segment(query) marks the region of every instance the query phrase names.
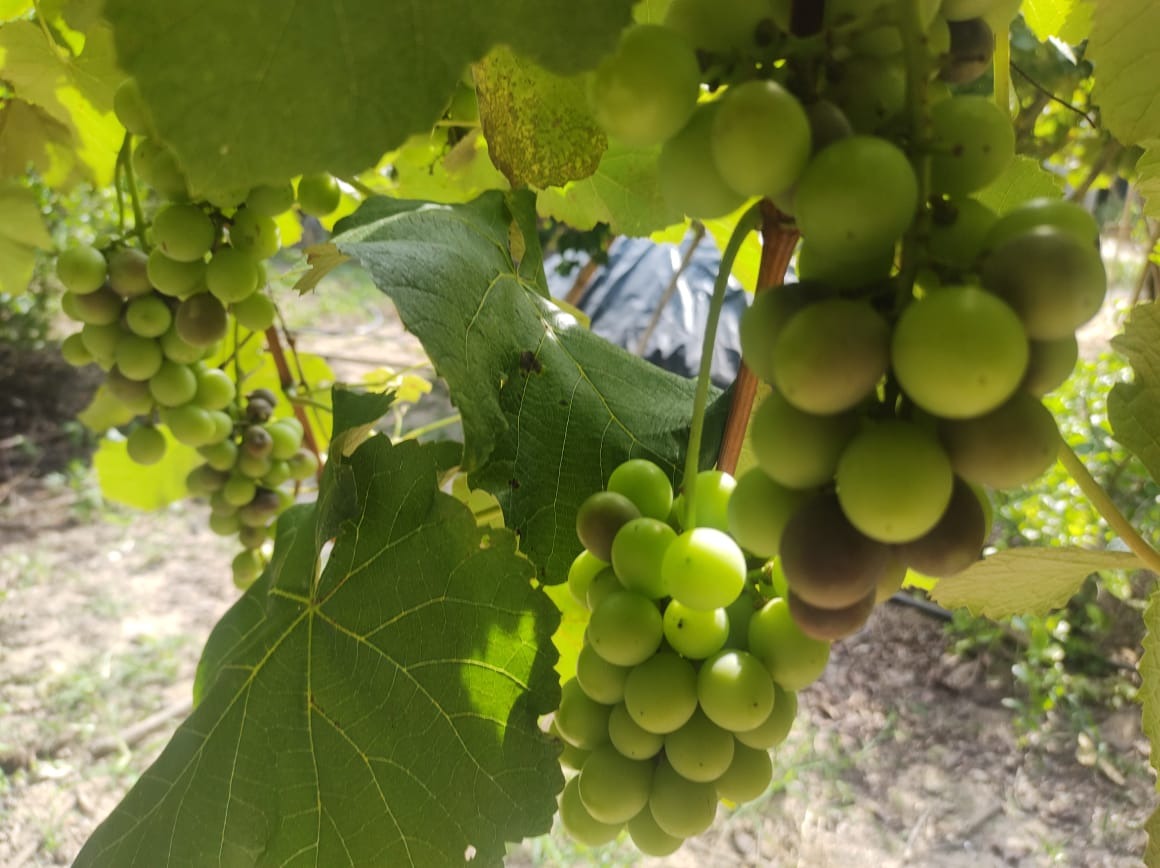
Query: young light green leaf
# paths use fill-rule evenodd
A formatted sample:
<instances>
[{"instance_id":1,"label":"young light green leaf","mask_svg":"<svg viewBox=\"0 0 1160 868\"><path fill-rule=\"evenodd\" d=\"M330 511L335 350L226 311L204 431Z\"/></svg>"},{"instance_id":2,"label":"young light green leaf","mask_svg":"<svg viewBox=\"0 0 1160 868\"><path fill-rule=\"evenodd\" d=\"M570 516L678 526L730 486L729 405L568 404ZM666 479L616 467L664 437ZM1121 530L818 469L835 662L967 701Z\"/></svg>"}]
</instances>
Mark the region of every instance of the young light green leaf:
<instances>
[{"instance_id":1,"label":"young light green leaf","mask_svg":"<svg viewBox=\"0 0 1160 868\"><path fill-rule=\"evenodd\" d=\"M0 293L19 295L27 289L34 268L37 250L47 250L51 245L51 239L45 228L37 199L31 191L14 183L0 184Z\"/></svg>"},{"instance_id":2,"label":"young light green leaf","mask_svg":"<svg viewBox=\"0 0 1160 868\"><path fill-rule=\"evenodd\" d=\"M956 576L940 580L930 593L934 600L948 609L966 607L974 614L992 618L1020 615L1042 615L1065 605L1091 573L1111 569L1129 570L1142 568L1141 562L1133 554L1108 551L1092 551L1076 548L1036 548L1010 549L998 552Z\"/></svg>"},{"instance_id":3,"label":"young light green leaf","mask_svg":"<svg viewBox=\"0 0 1160 868\"><path fill-rule=\"evenodd\" d=\"M93 460L102 496L107 500L142 510L156 510L189 496L185 480L191 470L204 462L194 450L177 442L163 425L157 429L164 435L166 442L165 454L159 463L147 466L138 465L129 458L126 440L103 437Z\"/></svg>"},{"instance_id":4,"label":"young light green leaf","mask_svg":"<svg viewBox=\"0 0 1160 868\"><path fill-rule=\"evenodd\" d=\"M1073 11L1075 0L1023 0L1020 10L1025 22L1039 40L1044 41L1051 36L1058 36Z\"/></svg>"},{"instance_id":5,"label":"young light green leaf","mask_svg":"<svg viewBox=\"0 0 1160 868\"><path fill-rule=\"evenodd\" d=\"M325 477L319 504L294 507L281 518L272 564L213 630L199 670L199 704L166 749L84 847L75 865L152 868L158 864L361 866L378 865L431 868L464 864L501 866L505 843L549 830L561 781L554 745L540 731L538 717L555 707L559 694L550 639L559 617L548 599L530 584L534 568L518 554L510 531L477 528L469 509L438 489L436 451L411 441L393 447L386 437L373 437ZM333 550L326 556L327 527L336 529Z\"/></svg>"},{"instance_id":6,"label":"young light green leaf","mask_svg":"<svg viewBox=\"0 0 1160 868\"><path fill-rule=\"evenodd\" d=\"M516 55L508 47L497 47L473 68L479 103L480 118L492 161L514 186L548 187L586 178L595 173L608 140L588 110L584 79L578 76L560 76Z\"/></svg>"},{"instance_id":7,"label":"young light green leaf","mask_svg":"<svg viewBox=\"0 0 1160 868\"><path fill-rule=\"evenodd\" d=\"M1128 145L1160 138L1160 102L1156 98L1158 80L1156 71L1160 66L1160 46L1154 37L1160 30L1160 6L1150 0L1104 0L1096 4L1091 36L1084 56L1095 64L1096 81L1093 99L1100 107L1101 121L1116 138Z\"/></svg>"},{"instance_id":8,"label":"young light green leaf","mask_svg":"<svg viewBox=\"0 0 1160 868\"><path fill-rule=\"evenodd\" d=\"M23 176L31 165L41 174L47 184L58 185L65 181L74 163L72 156L73 137L69 128L39 107L19 99L9 99L0 108L0 178L5 179Z\"/></svg>"},{"instance_id":9,"label":"young light green leaf","mask_svg":"<svg viewBox=\"0 0 1160 868\"><path fill-rule=\"evenodd\" d=\"M614 45L620 30L630 22L632 0L591 0L579 15L573 0L428 0L397 3L357 0L341 4L311 3L269 4L238 3L231 0L108 0L105 11L115 28L119 58L138 81L160 136L172 145L196 193L244 189L256 183L277 183L302 172L326 170L342 176L362 171L412 135L432 129L466 66L482 57L499 42L563 75L589 68Z\"/></svg>"},{"instance_id":10,"label":"young light green leaf","mask_svg":"<svg viewBox=\"0 0 1160 868\"><path fill-rule=\"evenodd\" d=\"M1038 198L1059 198L1062 193L1061 181L1057 176L1044 169L1039 161L1025 156L1016 156L1000 177L974 196L979 201L997 213L1002 214L1023 202Z\"/></svg>"},{"instance_id":11,"label":"young light green leaf","mask_svg":"<svg viewBox=\"0 0 1160 868\"><path fill-rule=\"evenodd\" d=\"M468 202L488 190L506 190L510 188L508 181L490 160L486 140L479 129L467 130L461 139L452 146L445 129L437 129L430 134L410 137L400 148L384 157L383 163L390 166L390 193L398 198L430 201L450 204Z\"/></svg>"},{"instance_id":12,"label":"young light green leaf","mask_svg":"<svg viewBox=\"0 0 1160 868\"><path fill-rule=\"evenodd\" d=\"M1133 382L1116 384L1109 395L1107 403L1109 420L1117 440L1139 457L1153 479L1160 479L1160 304L1152 303L1134 307L1123 333L1112 339L1112 346L1131 363L1134 374Z\"/></svg>"}]
</instances>

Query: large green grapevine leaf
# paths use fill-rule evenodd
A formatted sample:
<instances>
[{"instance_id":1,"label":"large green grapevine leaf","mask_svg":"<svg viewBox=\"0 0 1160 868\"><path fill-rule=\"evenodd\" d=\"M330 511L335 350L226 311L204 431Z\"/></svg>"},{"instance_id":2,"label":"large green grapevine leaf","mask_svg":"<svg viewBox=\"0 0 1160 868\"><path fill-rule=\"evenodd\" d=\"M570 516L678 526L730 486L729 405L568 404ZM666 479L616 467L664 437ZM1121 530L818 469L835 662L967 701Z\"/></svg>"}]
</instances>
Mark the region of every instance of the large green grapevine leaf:
<instances>
[{"instance_id":1,"label":"large green grapevine leaf","mask_svg":"<svg viewBox=\"0 0 1160 868\"><path fill-rule=\"evenodd\" d=\"M47 249L52 242L44 225L36 197L31 191L14 183L0 185L0 292L12 295L23 293L27 288L34 268L37 249Z\"/></svg>"},{"instance_id":2,"label":"large green grapevine leaf","mask_svg":"<svg viewBox=\"0 0 1160 868\"><path fill-rule=\"evenodd\" d=\"M605 484L613 468L630 455L651 457L675 478L683 458L692 405L693 383L660 370L589 333L547 297L529 193L508 200L493 192L467 205L440 207L388 199L368 201L360 212L338 228L347 230L333 240L338 250L363 264L379 288L392 298L406 327L420 339L462 414L465 434L464 467L472 473L471 485L492 491L503 505L507 525L521 535L521 548L540 568L542 581L560 582L579 547L573 521L581 500ZM726 403L720 400L707 429L705 456L716 452ZM518 261L512 252L512 236L519 236L524 255Z\"/></svg>"},{"instance_id":3,"label":"large green grapevine leaf","mask_svg":"<svg viewBox=\"0 0 1160 868\"><path fill-rule=\"evenodd\" d=\"M1057 176L1044 169L1039 161L1023 156L1017 156L999 177L974 197L997 213L1002 214L1019 204L1037 198L1059 198L1062 193L1061 181Z\"/></svg>"},{"instance_id":4,"label":"large green grapevine leaf","mask_svg":"<svg viewBox=\"0 0 1160 868\"><path fill-rule=\"evenodd\" d=\"M73 164L71 149L73 141L70 129L41 108L19 99L9 99L0 108L0 177L4 179L23 176L30 166L34 167L49 185L56 185L65 180Z\"/></svg>"},{"instance_id":5,"label":"large green grapevine leaf","mask_svg":"<svg viewBox=\"0 0 1160 868\"><path fill-rule=\"evenodd\" d=\"M937 603L949 609L966 607L974 614L994 618L1016 615L1043 615L1066 604L1092 572L1112 569L1140 569L1143 565L1136 556L1128 553L1107 551L1093 551L1077 548L1036 548L1011 549L998 552L956 576L938 581L930 593Z\"/></svg>"},{"instance_id":6,"label":"large green grapevine leaf","mask_svg":"<svg viewBox=\"0 0 1160 868\"><path fill-rule=\"evenodd\" d=\"M1112 389L1107 402L1109 420L1117 440L1140 458L1153 479L1160 479L1160 305L1153 303L1134 308L1122 334L1112 339L1112 346L1129 360L1135 373L1132 383L1119 383Z\"/></svg>"},{"instance_id":7,"label":"large green grapevine leaf","mask_svg":"<svg viewBox=\"0 0 1160 868\"><path fill-rule=\"evenodd\" d=\"M1157 97L1157 89L1160 84L1160 46L1154 37L1160 30L1160 6L1151 0L1099 0L1096 5L1092 29L1085 56L1096 65L1096 81L1093 99L1100 108L1101 122L1124 144L1137 144L1160 138L1160 101Z\"/></svg>"},{"instance_id":8,"label":"large green grapevine leaf","mask_svg":"<svg viewBox=\"0 0 1160 868\"><path fill-rule=\"evenodd\" d=\"M348 458L333 457L316 505L294 507L281 518L272 564L215 628L203 659L198 706L160 756L84 847L75 865L153 868L158 865L303 866L410 866L422 868L470 864L500 866L506 842L549 829L561 780L553 745L541 732L537 719L559 701L550 637L558 619L551 602L531 584L533 567L517 553L512 533L476 526L469 509L438 489L439 450L412 442L393 446L382 436L369 439Z\"/></svg>"},{"instance_id":9,"label":"large green grapevine leaf","mask_svg":"<svg viewBox=\"0 0 1160 868\"><path fill-rule=\"evenodd\" d=\"M550 72L516 55L507 47L498 47L474 67L474 79L479 100L480 118L487 141L492 162L501 169L513 186L556 186L591 176L596 170L608 140L588 110L584 79L578 76L564 77Z\"/></svg>"},{"instance_id":10,"label":"large green grapevine leaf","mask_svg":"<svg viewBox=\"0 0 1160 868\"><path fill-rule=\"evenodd\" d=\"M614 45L619 31L630 22L631 0L591 0L579 13L573 0L411 0L401 3L355 0L343 4L218 0L108 0L105 13L114 24L119 58L139 82L159 134L173 146L197 194L282 181L301 172L327 170L342 175L362 171L413 134L429 130L440 115L453 88L466 67L501 42L557 73L568 74L590 67Z\"/></svg>"},{"instance_id":11,"label":"large green grapevine leaf","mask_svg":"<svg viewBox=\"0 0 1160 868\"><path fill-rule=\"evenodd\" d=\"M1021 11L1025 21L1036 37L1042 41L1051 36L1058 35L1063 28L1073 11L1075 0L1022 0Z\"/></svg>"}]
</instances>

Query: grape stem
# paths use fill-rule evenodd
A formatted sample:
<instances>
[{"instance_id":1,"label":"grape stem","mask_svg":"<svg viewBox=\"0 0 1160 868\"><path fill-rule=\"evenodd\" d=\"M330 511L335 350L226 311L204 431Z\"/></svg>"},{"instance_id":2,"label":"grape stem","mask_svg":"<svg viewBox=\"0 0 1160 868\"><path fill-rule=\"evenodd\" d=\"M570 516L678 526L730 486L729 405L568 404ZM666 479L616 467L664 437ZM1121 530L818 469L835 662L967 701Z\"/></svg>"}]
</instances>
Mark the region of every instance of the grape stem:
<instances>
[{"instance_id":1,"label":"grape stem","mask_svg":"<svg viewBox=\"0 0 1160 868\"><path fill-rule=\"evenodd\" d=\"M994 91L993 95L995 103L1008 117L1011 113L1010 100L1011 79L1010 74L1011 60L1010 29L1008 25L995 34L995 46L993 55L994 77Z\"/></svg>"},{"instance_id":2,"label":"grape stem","mask_svg":"<svg viewBox=\"0 0 1160 868\"><path fill-rule=\"evenodd\" d=\"M131 160L132 134L126 132L123 143L117 158L117 165L120 169L130 198L134 219L134 233L137 237L144 251L148 251L149 247L146 239L144 214L141 204Z\"/></svg>"},{"instance_id":3,"label":"grape stem","mask_svg":"<svg viewBox=\"0 0 1160 868\"><path fill-rule=\"evenodd\" d=\"M800 234L790 221L768 200L762 200L762 250L755 296L782 284ZM717 462L718 469L731 474L735 472L757 391L758 379L743 361L733 387L733 393Z\"/></svg>"},{"instance_id":4,"label":"grape stem","mask_svg":"<svg viewBox=\"0 0 1160 868\"><path fill-rule=\"evenodd\" d=\"M265 331L267 344L277 369L281 386L284 392L295 385L281 342L276 326L272 326ZM292 402L295 415L303 427L304 441L307 447L319 461L318 478L320 482L323 465L321 454L310 422L306 415L305 408L296 402Z\"/></svg>"},{"instance_id":5,"label":"grape stem","mask_svg":"<svg viewBox=\"0 0 1160 868\"><path fill-rule=\"evenodd\" d=\"M1145 541L1120 511L1107 493L1090 473L1080 458L1069 445L1061 437L1058 459L1099 513L1127 546L1144 564L1151 571L1160 576L1160 553Z\"/></svg>"},{"instance_id":6,"label":"grape stem","mask_svg":"<svg viewBox=\"0 0 1160 868\"><path fill-rule=\"evenodd\" d=\"M900 306L910 299L915 278L918 271L922 242L929 233L929 210L927 206L930 184L930 172L928 90L930 66L926 43L921 21L920 0L896 0L898 26L902 37L906 71L906 99L909 116L910 156L918 183L918 209L915 219L903 239L899 281Z\"/></svg>"},{"instance_id":7,"label":"grape stem","mask_svg":"<svg viewBox=\"0 0 1160 868\"><path fill-rule=\"evenodd\" d=\"M708 313L702 349L684 471L683 485L685 504L684 526L689 529L695 526L695 494L696 478L699 471L699 458L709 391L712 360L718 326L732 267L747 236L761 224L761 204L757 203L744 213L735 227L723 252Z\"/></svg>"}]
</instances>

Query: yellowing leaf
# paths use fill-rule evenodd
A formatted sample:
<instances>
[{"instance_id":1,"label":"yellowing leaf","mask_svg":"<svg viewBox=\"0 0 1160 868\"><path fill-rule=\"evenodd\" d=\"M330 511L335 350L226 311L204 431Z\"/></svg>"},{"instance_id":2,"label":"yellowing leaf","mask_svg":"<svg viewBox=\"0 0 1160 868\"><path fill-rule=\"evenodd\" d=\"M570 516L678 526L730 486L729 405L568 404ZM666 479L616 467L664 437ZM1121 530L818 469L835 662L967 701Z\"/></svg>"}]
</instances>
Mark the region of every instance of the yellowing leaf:
<instances>
[{"instance_id":1,"label":"yellowing leaf","mask_svg":"<svg viewBox=\"0 0 1160 868\"><path fill-rule=\"evenodd\" d=\"M1096 81L1093 99L1100 107L1101 121L1114 136L1127 146L1160 138L1160 100L1153 71L1160 65L1160 45L1155 37L1160 31L1160 5L1150 0L1099 0L1096 6L1091 35L1085 56L1094 63Z\"/></svg>"},{"instance_id":2,"label":"yellowing leaf","mask_svg":"<svg viewBox=\"0 0 1160 868\"><path fill-rule=\"evenodd\" d=\"M25 291L31 278L36 259L37 249L44 250L50 247L52 242L45 228L35 195L27 189L11 184L0 186L0 291L13 296Z\"/></svg>"}]
</instances>

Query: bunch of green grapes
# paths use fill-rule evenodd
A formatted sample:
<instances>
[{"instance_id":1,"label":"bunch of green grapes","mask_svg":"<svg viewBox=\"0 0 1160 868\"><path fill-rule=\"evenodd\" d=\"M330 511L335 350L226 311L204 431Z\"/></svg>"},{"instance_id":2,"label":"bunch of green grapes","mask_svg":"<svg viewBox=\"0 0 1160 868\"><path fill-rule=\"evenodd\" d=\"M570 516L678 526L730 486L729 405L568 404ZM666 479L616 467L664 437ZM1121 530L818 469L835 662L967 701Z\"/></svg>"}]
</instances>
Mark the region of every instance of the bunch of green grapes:
<instances>
[{"instance_id":1,"label":"bunch of green grapes","mask_svg":"<svg viewBox=\"0 0 1160 868\"><path fill-rule=\"evenodd\" d=\"M647 460L633 458L613 471L606 489L589 497L577 513L577 532L586 549L575 559L568 576L569 591L591 612L574 679L566 682L552 728L566 745L560 761L575 773L560 796L560 816L565 829L579 842L593 846L613 840L624 827L640 851L658 857L674 852L686 838L704 832L713 822L719 800L736 805L760 796L771 782L770 750L786 739L797 712L796 692L819 677L828 659L829 643L809 638L794 624L785 598L763 599L748 580L746 556L725 529L734 482L727 474L709 471L698 476L696 508L685 529L677 517L685 511L662 470Z\"/></svg>"}]
</instances>

